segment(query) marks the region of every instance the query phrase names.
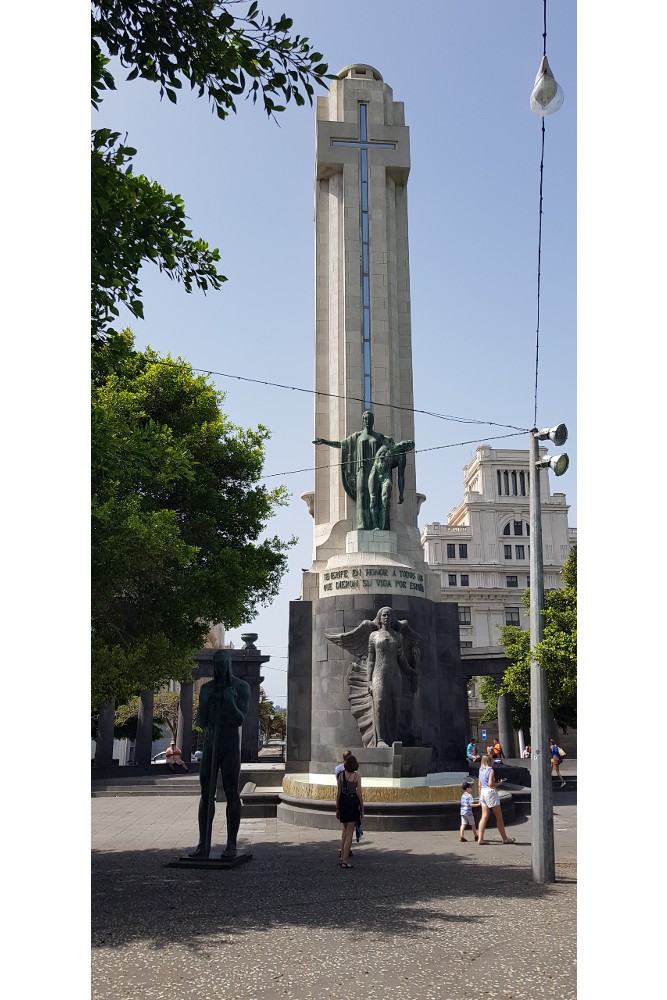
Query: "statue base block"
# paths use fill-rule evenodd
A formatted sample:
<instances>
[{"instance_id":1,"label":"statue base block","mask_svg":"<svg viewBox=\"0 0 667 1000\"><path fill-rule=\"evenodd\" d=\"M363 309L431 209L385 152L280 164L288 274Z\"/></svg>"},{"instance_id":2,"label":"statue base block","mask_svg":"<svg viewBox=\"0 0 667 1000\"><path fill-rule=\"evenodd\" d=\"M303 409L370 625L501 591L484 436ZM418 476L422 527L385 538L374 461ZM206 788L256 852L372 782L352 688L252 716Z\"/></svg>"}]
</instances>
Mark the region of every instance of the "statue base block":
<instances>
[{"instance_id":1,"label":"statue base block","mask_svg":"<svg viewBox=\"0 0 667 1000\"><path fill-rule=\"evenodd\" d=\"M403 778L414 778L427 776L433 757L433 749L429 747L404 746L401 742L396 742L390 747L365 747L351 748L359 763L362 777ZM334 770L336 763L342 759L343 747L337 748L338 761L310 761L310 772L325 773Z\"/></svg>"},{"instance_id":2,"label":"statue base block","mask_svg":"<svg viewBox=\"0 0 667 1000\"><path fill-rule=\"evenodd\" d=\"M171 861L166 863L166 867L200 869L227 869L234 868L242 864L251 860L253 856L251 852L240 852L233 858L226 858L222 857L214 858L200 858L180 857Z\"/></svg>"}]
</instances>

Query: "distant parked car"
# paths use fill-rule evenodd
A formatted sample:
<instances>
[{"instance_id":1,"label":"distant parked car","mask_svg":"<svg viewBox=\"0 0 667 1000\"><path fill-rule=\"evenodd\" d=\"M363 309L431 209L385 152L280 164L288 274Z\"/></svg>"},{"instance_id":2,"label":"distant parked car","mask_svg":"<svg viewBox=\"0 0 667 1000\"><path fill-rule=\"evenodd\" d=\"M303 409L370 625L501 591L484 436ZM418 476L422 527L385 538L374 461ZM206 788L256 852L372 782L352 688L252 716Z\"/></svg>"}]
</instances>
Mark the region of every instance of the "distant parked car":
<instances>
[{"instance_id":1,"label":"distant parked car","mask_svg":"<svg viewBox=\"0 0 667 1000\"><path fill-rule=\"evenodd\" d=\"M154 756L152 759L152 764L159 764L166 763L166 751L162 751ZM192 760L197 762L201 760L203 755L201 750L197 750L192 755Z\"/></svg>"}]
</instances>

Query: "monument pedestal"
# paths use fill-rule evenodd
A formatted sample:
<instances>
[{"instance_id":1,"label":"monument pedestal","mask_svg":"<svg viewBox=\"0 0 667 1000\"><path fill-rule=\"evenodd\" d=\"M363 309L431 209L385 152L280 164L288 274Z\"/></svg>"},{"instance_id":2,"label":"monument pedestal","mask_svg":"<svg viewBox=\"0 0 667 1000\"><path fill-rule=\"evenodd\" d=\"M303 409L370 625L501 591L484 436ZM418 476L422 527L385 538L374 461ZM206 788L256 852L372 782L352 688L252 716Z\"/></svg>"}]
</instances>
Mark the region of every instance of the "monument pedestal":
<instances>
[{"instance_id":1,"label":"monument pedestal","mask_svg":"<svg viewBox=\"0 0 667 1000\"><path fill-rule=\"evenodd\" d=\"M466 673L461 666L459 625L457 605L437 603L422 595L413 596L402 591L375 593L342 591L336 595L309 601L290 602L288 697L290 717L287 735L286 773L331 773L343 750L361 746L362 735L351 710L350 679L355 663L353 656L327 639L327 634L346 632L357 627L365 620L373 620L383 606L392 607L398 619L407 620L411 628L423 637L419 670L419 680L409 725L397 735L404 748L431 748L427 771L460 771L465 765L465 747L470 738ZM362 780L367 775L362 765Z\"/></svg>"},{"instance_id":2,"label":"monument pedestal","mask_svg":"<svg viewBox=\"0 0 667 1000\"><path fill-rule=\"evenodd\" d=\"M311 772L327 774L334 771L337 763L341 761L344 750L349 749L358 760L363 780L373 777L392 778L410 778L426 776L430 770L433 754L433 747L413 747L405 746L400 742L396 742L390 747L336 747L336 760L310 761Z\"/></svg>"},{"instance_id":3,"label":"monument pedestal","mask_svg":"<svg viewBox=\"0 0 667 1000\"><path fill-rule=\"evenodd\" d=\"M460 807L461 787L462 781L474 781L466 771L430 774L419 778L362 778L364 805L363 829L365 833L382 831L457 830L460 825ZM334 774L285 774L277 812L278 819L293 825L318 829L341 830L341 825L335 814L336 782ZM514 818L513 796L508 792L499 791L504 821L509 824Z\"/></svg>"},{"instance_id":4,"label":"monument pedestal","mask_svg":"<svg viewBox=\"0 0 667 1000\"><path fill-rule=\"evenodd\" d=\"M166 867L200 869L229 869L234 868L251 860L253 856L251 852L238 852L235 858L230 858L221 857L215 858L193 858L186 856L178 858L166 863Z\"/></svg>"}]
</instances>

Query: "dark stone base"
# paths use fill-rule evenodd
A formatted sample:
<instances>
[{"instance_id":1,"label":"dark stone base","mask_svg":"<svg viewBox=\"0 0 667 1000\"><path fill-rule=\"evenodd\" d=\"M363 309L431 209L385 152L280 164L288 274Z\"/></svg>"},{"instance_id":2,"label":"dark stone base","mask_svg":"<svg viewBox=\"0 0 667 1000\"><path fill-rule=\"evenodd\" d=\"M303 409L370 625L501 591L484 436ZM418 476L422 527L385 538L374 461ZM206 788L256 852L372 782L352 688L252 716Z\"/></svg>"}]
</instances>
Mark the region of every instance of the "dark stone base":
<instances>
[{"instance_id":1,"label":"dark stone base","mask_svg":"<svg viewBox=\"0 0 667 1000\"><path fill-rule=\"evenodd\" d=\"M288 729L286 773L312 770L314 761L329 765L340 750L361 744L361 735L349 701L349 678L354 659L350 653L327 639L328 634L350 632L365 620L373 620L382 606L391 606L422 638L418 689L414 695L404 683L401 698L397 737L406 747L433 748L428 773L464 769L464 749L470 737L467 689L467 678L471 670L462 666L457 605L398 594L327 596L312 602L290 602L288 697L290 705L290 725Z\"/></svg>"},{"instance_id":2,"label":"dark stone base","mask_svg":"<svg viewBox=\"0 0 667 1000\"><path fill-rule=\"evenodd\" d=\"M182 857L166 863L166 867L201 869L227 869L234 868L242 864L251 860L253 856L251 852L239 852L235 858L198 858Z\"/></svg>"},{"instance_id":3,"label":"dark stone base","mask_svg":"<svg viewBox=\"0 0 667 1000\"><path fill-rule=\"evenodd\" d=\"M399 741L388 747L349 747L359 763L362 777L384 777L391 778L422 777L427 775L431 770L433 751L432 747L419 747L403 746ZM332 772L340 761L311 761L309 769L311 773L324 774ZM337 749L342 760L342 749Z\"/></svg>"},{"instance_id":4,"label":"dark stone base","mask_svg":"<svg viewBox=\"0 0 667 1000\"><path fill-rule=\"evenodd\" d=\"M456 830L460 828L460 803L458 799L452 802L434 803L364 803L363 828L366 832ZM340 831L342 825L336 818L333 803L329 800L298 799L281 793L276 817L283 822L302 827ZM515 818L515 810L512 795L508 792L499 792L504 822L509 825ZM495 817L491 814L488 825L489 830L495 827ZM480 813L476 809L476 823Z\"/></svg>"}]
</instances>

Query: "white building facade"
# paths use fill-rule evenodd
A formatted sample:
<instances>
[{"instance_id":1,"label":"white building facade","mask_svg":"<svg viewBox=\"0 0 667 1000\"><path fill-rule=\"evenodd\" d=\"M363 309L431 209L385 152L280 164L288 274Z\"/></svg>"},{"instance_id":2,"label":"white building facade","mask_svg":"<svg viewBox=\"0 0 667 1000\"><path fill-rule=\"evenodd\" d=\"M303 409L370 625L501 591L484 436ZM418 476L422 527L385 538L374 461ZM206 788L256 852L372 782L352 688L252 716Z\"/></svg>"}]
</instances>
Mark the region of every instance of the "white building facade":
<instances>
[{"instance_id":1,"label":"white building facade","mask_svg":"<svg viewBox=\"0 0 667 1000\"><path fill-rule=\"evenodd\" d=\"M458 602L461 651L480 648L499 650L500 627L508 624L529 629L529 613L521 601L522 593L530 586L529 571L530 562L529 505L530 478L528 450L503 450L480 446L471 462L464 467L464 497L448 516L446 524L435 522L426 525L420 533L427 565L440 575L442 601ZM576 529L568 527L568 506L565 495L559 492L551 494L548 470L540 470L541 481L544 582L545 590L563 587L561 571L576 540ZM546 454L546 448L540 448L540 455Z\"/></svg>"}]
</instances>

